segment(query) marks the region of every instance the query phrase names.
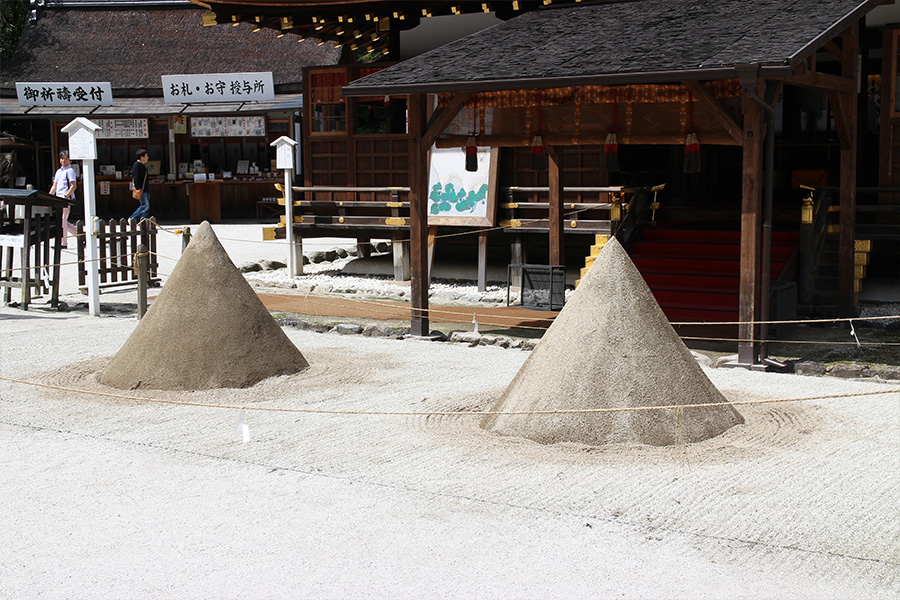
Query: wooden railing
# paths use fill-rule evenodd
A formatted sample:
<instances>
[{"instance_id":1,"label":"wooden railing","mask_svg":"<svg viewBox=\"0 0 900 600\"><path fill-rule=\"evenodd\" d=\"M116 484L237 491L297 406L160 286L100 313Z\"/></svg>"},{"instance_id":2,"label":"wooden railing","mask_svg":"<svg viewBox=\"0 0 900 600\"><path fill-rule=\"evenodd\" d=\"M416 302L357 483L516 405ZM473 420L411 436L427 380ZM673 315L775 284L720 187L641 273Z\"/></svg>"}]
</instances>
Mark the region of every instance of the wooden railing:
<instances>
[{"instance_id":1,"label":"wooden railing","mask_svg":"<svg viewBox=\"0 0 900 600\"><path fill-rule=\"evenodd\" d=\"M139 281L135 256L138 252L138 246L143 245L150 251L147 269L149 285L159 285L157 251L157 228L155 222L148 220L136 221L122 220L97 220L95 229L99 244L98 270L101 288L131 285L137 285ZM87 235L91 234L86 228L84 222L78 221L75 225L77 230L78 284L82 289L86 289L87 270L85 260Z\"/></svg>"},{"instance_id":2,"label":"wooden railing","mask_svg":"<svg viewBox=\"0 0 900 600\"><path fill-rule=\"evenodd\" d=\"M656 195L665 188L664 184L653 187L629 187L613 186L591 187L563 187L563 194L576 194L583 200L585 196L596 194L597 202L574 202L564 201L562 213L566 232L574 233L616 235L626 244L640 228L640 224L645 221L647 211L652 211L652 219L659 206ZM501 227L520 232L546 232L549 228L549 201L519 202L516 197L521 194L549 194L549 187L509 187L503 189L507 201L500 204L500 209L504 211L499 223Z\"/></svg>"},{"instance_id":3,"label":"wooden railing","mask_svg":"<svg viewBox=\"0 0 900 600\"><path fill-rule=\"evenodd\" d=\"M409 187L304 187L292 186L292 192L312 198L293 201L293 206L300 209L294 215L295 225L318 226L334 229L364 228L369 229L395 229L409 226L409 201L401 201L401 195L409 192ZM389 200L381 201L339 200L332 199L335 194L373 194L385 194ZM284 216L280 216L279 226L285 226ZM285 201L283 197L278 200L278 206L284 206Z\"/></svg>"}]
</instances>

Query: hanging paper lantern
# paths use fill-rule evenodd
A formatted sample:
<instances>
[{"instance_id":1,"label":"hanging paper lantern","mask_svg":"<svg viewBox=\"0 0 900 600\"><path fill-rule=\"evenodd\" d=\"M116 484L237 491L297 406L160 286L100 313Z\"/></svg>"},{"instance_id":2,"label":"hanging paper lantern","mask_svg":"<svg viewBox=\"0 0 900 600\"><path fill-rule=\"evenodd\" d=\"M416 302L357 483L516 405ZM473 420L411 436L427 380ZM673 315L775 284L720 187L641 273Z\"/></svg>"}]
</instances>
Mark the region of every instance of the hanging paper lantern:
<instances>
[{"instance_id":1,"label":"hanging paper lantern","mask_svg":"<svg viewBox=\"0 0 900 600\"><path fill-rule=\"evenodd\" d=\"M604 149L605 167L608 172L617 172L621 171L618 150L617 135L615 130L610 130L607 135L604 145Z\"/></svg>"},{"instance_id":2,"label":"hanging paper lantern","mask_svg":"<svg viewBox=\"0 0 900 600\"><path fill-rule=\"evenodd\" d=\"M465 170L471 172L475 172L478 170L477 159L477 144L475 136L470 136L467 141L465 149Z\"/></svg>"},{"instance_id":3,"label":"hanging paper lantern","mask_svg":"<svg viewBox=\"0 0 900 600\"><path fill-rule=\"evenodd\" d=\"M545 150L541 135L535 135L532 140L531 146L532 162L532 170L536 171L545 170L547 167L547 163Z\"/></svg>"},{"instance_id":4,"label":"hanging paper lantern","mask_svg":"<svg viewBox=\"0 0 900 600\"><path fill-rule=\"evenodd\" d=\"M685 150L684 173L690 174L699 173L701 169L701 162L699 141L696 133L691 131L686 135Z\"/></svg>"}]
</instances>

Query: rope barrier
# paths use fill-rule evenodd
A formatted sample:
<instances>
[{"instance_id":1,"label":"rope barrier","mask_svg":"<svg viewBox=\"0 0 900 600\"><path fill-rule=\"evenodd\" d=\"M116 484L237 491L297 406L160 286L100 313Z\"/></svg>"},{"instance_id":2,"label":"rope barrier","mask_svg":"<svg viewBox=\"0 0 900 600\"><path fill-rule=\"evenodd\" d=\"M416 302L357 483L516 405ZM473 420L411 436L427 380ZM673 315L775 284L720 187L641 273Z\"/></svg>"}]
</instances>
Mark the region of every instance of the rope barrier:
<instances>
[{"instance_id":1,"label":"rope barrier","mask_svg":"<svg viewBox=\"0 0 900 600\"><path fill-rule=\"evenodd\" d=\"M862 392L786 398L701 403L693 404L585 409L514 411L385 411L363 410L339 410L233 405L152 398L77 389L0 376L0 380L18 384L80 394L153 403L209 408L233 409L264 412L275 412L309 414L387 416L470 416L507 415L548 415L571 414L593 414L671 410L679 411L688 408L702 408L747 405L763 405L767 404L861 397L900 393L900 388Z\"/></svg>"}]
</instances>

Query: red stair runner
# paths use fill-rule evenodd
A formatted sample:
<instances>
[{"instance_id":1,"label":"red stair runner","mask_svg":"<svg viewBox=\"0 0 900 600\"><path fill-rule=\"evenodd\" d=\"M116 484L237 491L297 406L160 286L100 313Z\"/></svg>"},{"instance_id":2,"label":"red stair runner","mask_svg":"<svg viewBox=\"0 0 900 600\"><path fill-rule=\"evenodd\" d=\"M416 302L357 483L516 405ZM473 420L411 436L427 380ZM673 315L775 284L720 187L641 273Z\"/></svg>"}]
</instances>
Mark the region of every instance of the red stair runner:
<instances>
[{"instance_id":1,"label":"red stair runner","mask_svg":"<svg viewBox=\"0 0 900 600\"><path fill-rule=\"evenodd\" d=\"M720 230L685 230L663 229L645 231L642 240L634 244L631 254L633 262L643 276L667 317L671 321L738 322L740 258L740 232ZM771 280L777 279L794 251L798 241L798 233L777 232L772 235Z\"/></svg>"}]
</instances>

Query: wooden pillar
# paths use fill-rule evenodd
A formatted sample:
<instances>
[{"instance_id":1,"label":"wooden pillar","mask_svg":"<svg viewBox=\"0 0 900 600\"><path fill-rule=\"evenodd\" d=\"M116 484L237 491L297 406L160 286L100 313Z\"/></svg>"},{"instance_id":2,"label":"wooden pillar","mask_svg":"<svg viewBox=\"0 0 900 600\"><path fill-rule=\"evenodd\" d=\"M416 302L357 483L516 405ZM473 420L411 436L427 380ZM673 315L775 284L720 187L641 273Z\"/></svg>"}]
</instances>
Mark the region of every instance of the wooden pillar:
<instances>
[{"instance_id":1,"label":"wooden pillar","mask_svg":"<svg viewBox=\"0 0 900 600\"><path fill-rule=\"evenodd\" d=\"M743 153L741 233L739 297L739 330L738 363L745 365L755 364L757 357L757 344L753 340L758 339L756 334L758 327L755 323L757 319L759 305L760 257L760 225L762 178L762 153L764 133L763 111L758 103L745 95L744 102L745 106L743 130L744 138Z\"/></svg>"},{"instance_id":2,"label":"wooden pillar","mask_svg":"<svg viewBox=\"0 0 900 600\"><path fill-rule=\"evenodd\" d=\"M427 119L426 98L425 94L415 94L408 97L409 142L410 261L411 289L411 334L417 336L425 336L429 334L428 301L429 277L427 245L428 226L427 221L428 175L427 155L429 148L423 144L423 137L427 129Z\"/></svg>"},{"instance_id":3,"label":"wooden pillar","mask_svg":"<svg viewBox=\"0 0 900 600\"><path fill-rule=\"evenodd\" d=\"M898 37L900 30L893 29L883 31L882 53L881 98L879 147L879 187L889 187L895 185L896 177L892 159L894 146L897 141L897 127L898 121L895 116L896 96L896 78L898 71ZM895 203L890 195L884 194L880 196L880 201L886 203Z\"/></svg>"},{"instance_id":4,"label":"wooden pillar","mask_svg":"<svg viewBox=\"0 0 900 600\"><path fill-rule=\"evenodd\" d=\"M842 115L843 127L839 132L841 150L840 161L840 224L839 247L839 314L843 317L855 316L855 242L856 183L858 144L858 115L857 92L848 93L840 93L840 110ZM858 68L858 24L854 24L842 37L842 76L856 81Z\"/></svg>"},{"instance_id":5,"label":"wooden pillar","mask_svg":"<svg viewBox=\"0 0 900 600\"><path fill-rule=\"evenodd\" d=\"M510 260L511 264L523 264L527 263L527 255L525 246L521 234L512 234L511 251L511 256ZM521 269L515 269L510 276L510 285L514 287L520 287L522 284Z\"/></svg>"},{"instance_id":6,"label":"wooden pillar","mask_svg":"<svg viewBox=\"0 0 900 600\"><path fill-rule=\"evenodd\" d=\"M565 265L564 246L563 239L564 229L562 213L563 201L563 190L561 168L561 157L554 147L547 147L549 161L549 171L548 175L549 189L549 265Z\"/></svg>"},{"instance_id":7,"label":"wooden pillar","mask_svg":"<svg viewBox=\"0 0 900 600\"><path fill-rule=\"evenodd\" d=\"M480 230L478 234L477 278L477 289L480 293L486 291L487 271L487 247L488 245L487 230Z\"/></svg>"},{"instance_id":8,"label":"wooden pillar","mask_svg":"<svg viewBox=\"0 0 900 600\"><path fill-rule=\"evenodd\" d=\"M405 232L392 232L392 249L394 281L408 281L410 278L410 273L409 242L407 241Z\"/></svg>"}]
</instances>

